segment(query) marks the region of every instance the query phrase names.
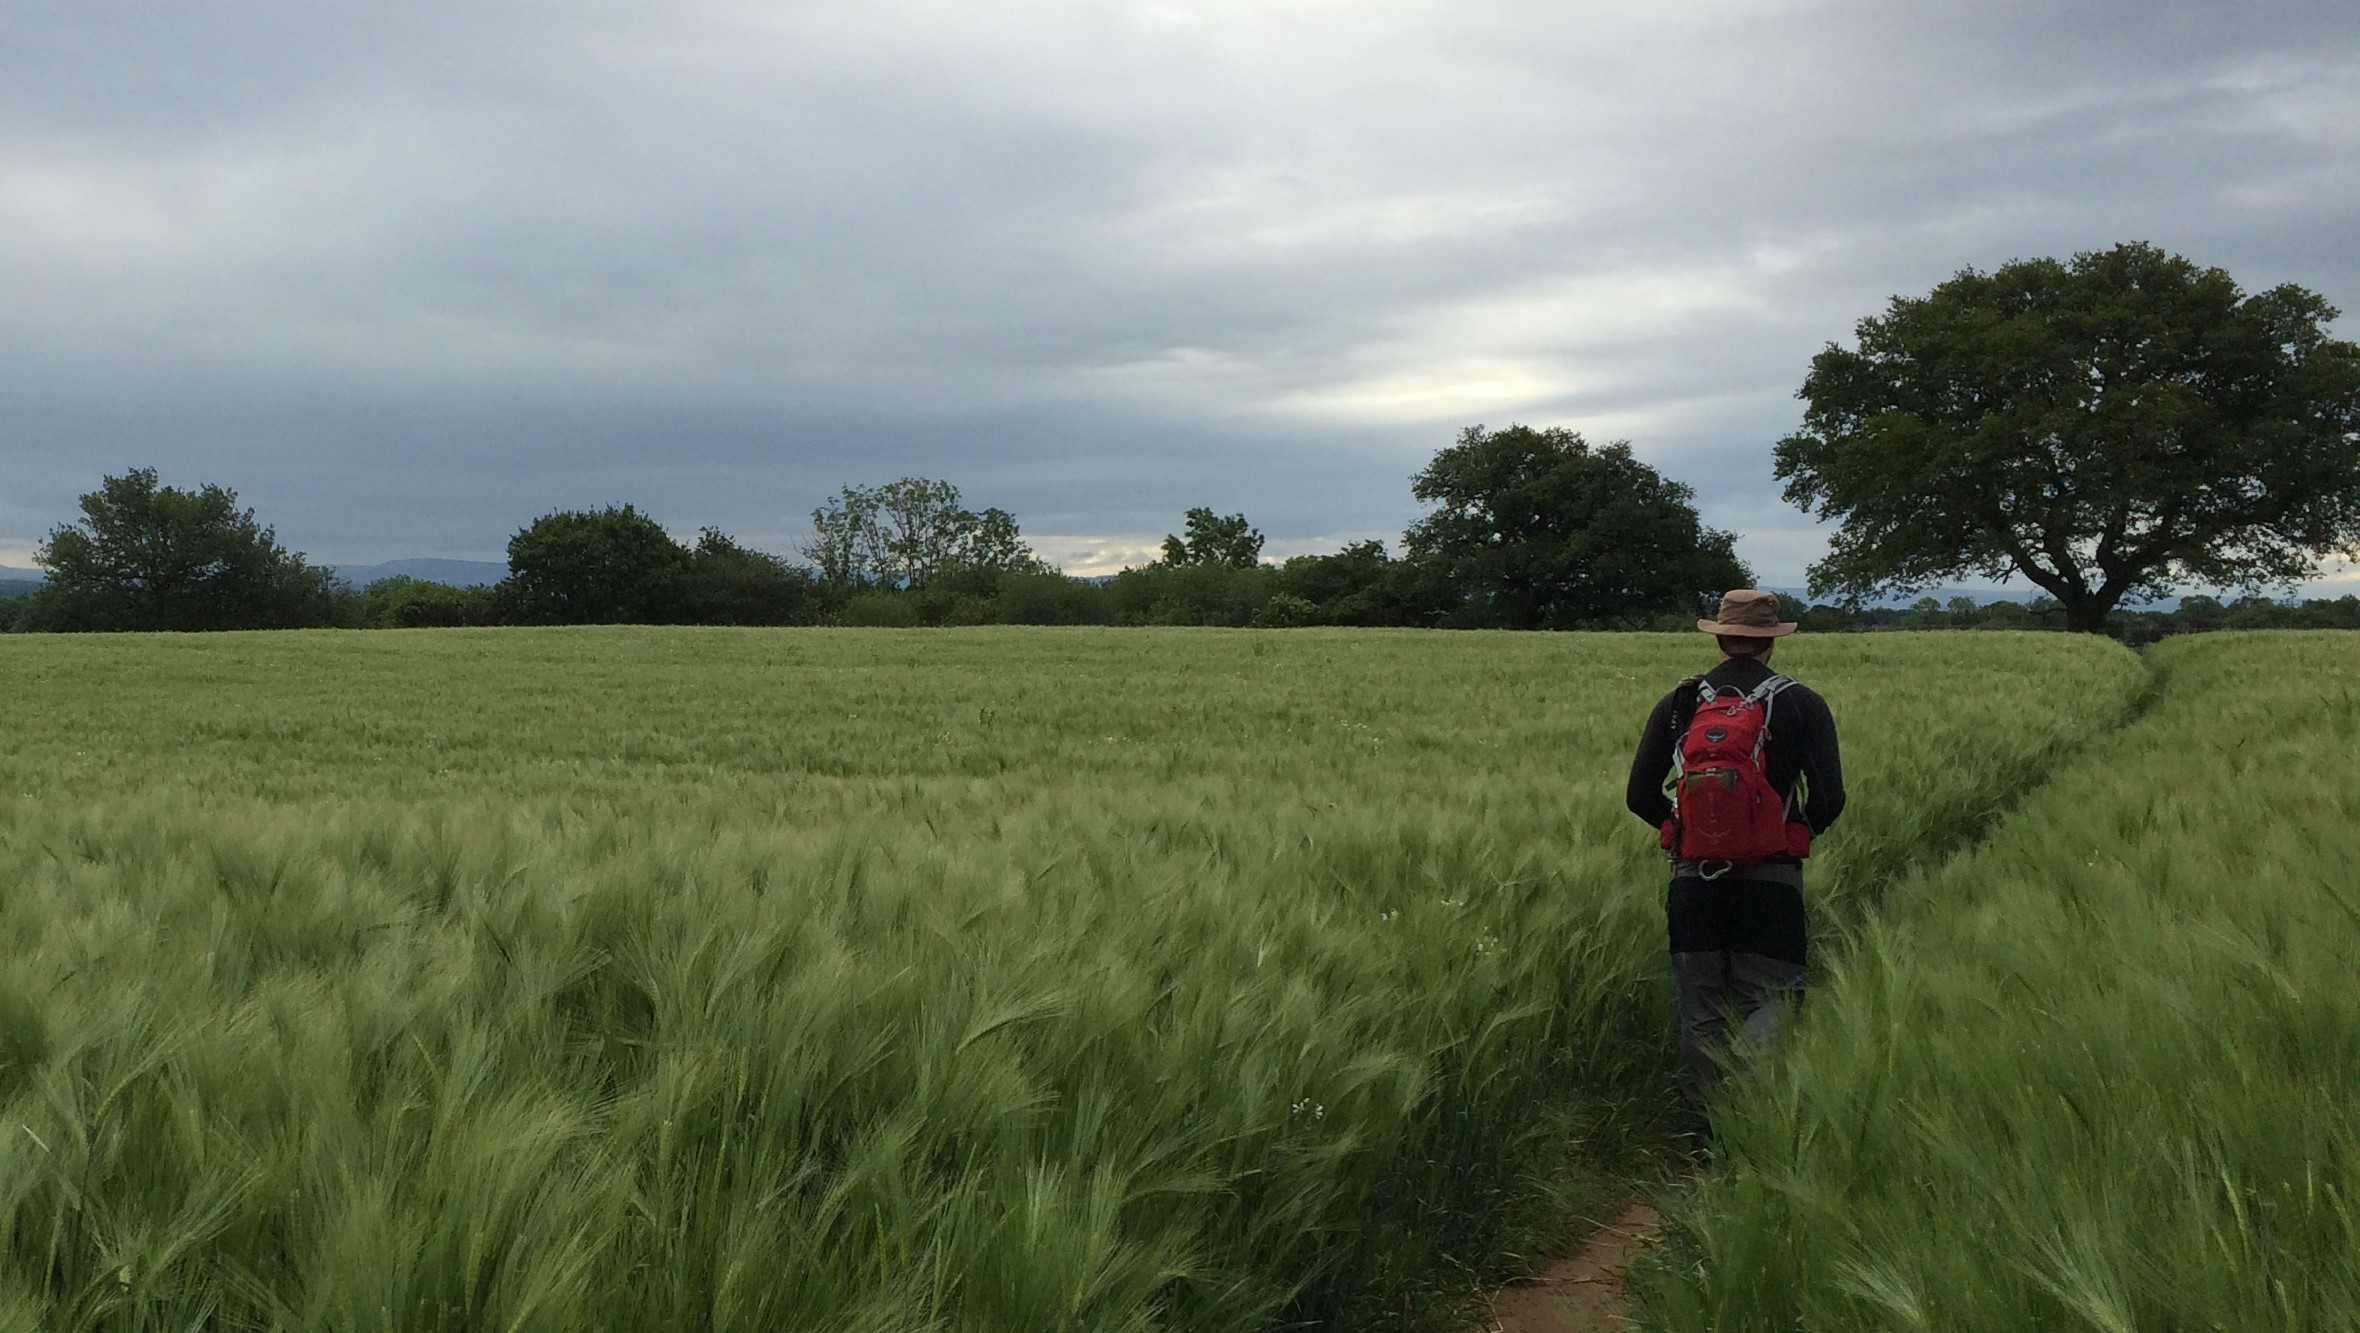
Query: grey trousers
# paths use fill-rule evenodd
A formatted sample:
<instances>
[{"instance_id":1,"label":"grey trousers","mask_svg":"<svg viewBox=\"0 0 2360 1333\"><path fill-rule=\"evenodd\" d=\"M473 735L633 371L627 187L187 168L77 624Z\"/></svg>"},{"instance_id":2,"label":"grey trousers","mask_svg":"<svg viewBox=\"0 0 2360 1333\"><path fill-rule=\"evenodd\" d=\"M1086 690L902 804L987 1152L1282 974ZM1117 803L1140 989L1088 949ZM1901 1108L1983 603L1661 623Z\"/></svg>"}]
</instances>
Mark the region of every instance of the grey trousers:
<instances>
[{"instance_id":1,"label":"grey trousers","mask_svg":"<svg viewBox=\"0 0 2360 1333\"><path fill-rule=\"evenodd\" d=\"M1700 1116L1726 1074L1734 1026L1742 1043L1756 1047L1774 1042L1785 1020L1803 1001L1804 966L1755 953L1728 951L1674 952L1671 956L1681 1020L1681 1088L1690 1105Z\"/></svg>"}]
</instances>

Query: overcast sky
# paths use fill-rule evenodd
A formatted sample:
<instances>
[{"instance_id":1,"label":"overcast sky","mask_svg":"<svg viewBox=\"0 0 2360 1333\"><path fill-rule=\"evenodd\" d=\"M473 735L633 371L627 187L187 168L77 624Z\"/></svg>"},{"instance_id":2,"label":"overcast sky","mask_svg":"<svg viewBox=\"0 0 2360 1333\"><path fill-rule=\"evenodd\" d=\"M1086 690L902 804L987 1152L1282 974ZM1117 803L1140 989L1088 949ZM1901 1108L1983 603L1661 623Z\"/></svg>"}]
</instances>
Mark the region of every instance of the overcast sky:
<instances>
[{"instance_id":1,"label":"overcast sky","mask_svg":"<svg viewBox=\"0 0 2360 1333\"><path fill-rule=\"evenodd\" d=\"M844 3L228 0L9 0L0 23L0 562L16 564L103 474L146 464L174 485L228 484L291 546L331 563L423 556L499 559L512 531L550 509L632 501L683 535L707 525L791 554L815 504L843 485L925 474L1015 513L1042 553L1076 571L1142 559L1191 504L1246 512L1281 555L1398 533L1418 512L1407 477L1468 423L1558 425L1617 440L1689 485L1766 583L1798 584L1823 535L1778 497L1769 461L1811 354L1898 293L1916 295L1959 270L2146 239L2232 273L2249 291L2292 280L2360 312L2360 5L2333 3L1717 3L879 0Z\"/></svg>"}]
</instances>

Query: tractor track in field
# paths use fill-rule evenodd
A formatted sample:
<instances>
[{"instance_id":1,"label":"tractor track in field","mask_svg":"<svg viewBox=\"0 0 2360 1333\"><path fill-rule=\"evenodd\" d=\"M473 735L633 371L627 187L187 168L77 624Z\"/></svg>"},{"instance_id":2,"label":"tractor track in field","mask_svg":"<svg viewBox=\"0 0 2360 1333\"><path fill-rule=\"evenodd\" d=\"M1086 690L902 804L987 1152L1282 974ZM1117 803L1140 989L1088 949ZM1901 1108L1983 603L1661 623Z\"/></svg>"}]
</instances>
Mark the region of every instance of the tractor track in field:
<instances>
[{"instance_id":1,"label":"tractor track in field","mask_svg":"<svg viewBox=\"0 0 2360 1333\"><path fill-rule=\"evenodd\" d=\"M1469 1333L1626 1333L1639 1327L1629 1304L1626 1279L1630 1266L1661 1241L1661 1219L1646 1195L1632 1195L1611 1219L1583 1219L1591 1226L1575 1247L1530 1275L1481 1294L1484 1317ZM2145 680L2111 731L2080 738L2045 755L2039 780L2019 786L1981 810L1939 849L1931 864L1940 864L1968 854L1988 840L2003 821L2052 782L2054 774L2108 737L2138 726L2156 709L2168 687L2166 678L2148 667ZM1872 914L1881 905L1888 889L1928 863L1921 862L1878 875L1866 893Z\"/></svg>"},{"instance_id":2,"label":"tractor track in field","mask_svg":"<svg viewBox=\"0 0 2360 1333\"><path fill-rule=\"evenodd\" d=\"M1631 1263L1660 1239L1660 1225L1656 1210L1643 1200L1633 1199L1609 1220L1599 1221L1575 1251L1552 1262L1533 1275L1487 1295L1481 1333L1620 1333L1629 1326L1623 1279Z\"/></svg>"}]
</instances>

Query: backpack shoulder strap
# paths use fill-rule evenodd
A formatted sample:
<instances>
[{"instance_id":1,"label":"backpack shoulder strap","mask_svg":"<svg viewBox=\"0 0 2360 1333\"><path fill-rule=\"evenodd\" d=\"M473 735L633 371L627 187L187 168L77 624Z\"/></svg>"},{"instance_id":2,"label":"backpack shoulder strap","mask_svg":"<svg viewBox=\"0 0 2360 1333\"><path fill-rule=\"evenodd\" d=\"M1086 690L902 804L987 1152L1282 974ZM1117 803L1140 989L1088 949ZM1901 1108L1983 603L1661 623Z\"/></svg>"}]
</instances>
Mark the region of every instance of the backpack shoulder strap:
<instances>
[{"instance_id":1,"label":"backpack shoulder strap","mask_svg":"<svg viewBox=\"0 0 2360 1333\"><path fill-rule=\"evenodd\" d=\"M1746 695L1747 703L1760 703L1763 711L1761 729L1756 733L1753 754L1758 763L1769 738L1776 697L1787 688L1798 684L1790 678L1775 672Z\"/></svg>"},{"instance_id":2,"label":"backpack shoulder strap","mask_svg":"<svg viewBox=\"0 0 2360 1333\"><path fill-rule=\"evenodd\" d=\"M1717 690L1708 681L1706 676L1700 674L1683 678L1673 691L1673 707L1671 717L1672 730L1675 738L1684 732L1697 707L1716 698Z\"/></svg>"},{"instance_id":3,"label":"backpack shoulder strap","mask_svg":"<svg viewBox=\"0 0 2360 1333\"><path fill-rule=\"evenodd\" d=\"M1672 770L1675 776L1684 771L1681 749L1685 734L1699 706L1718 696L1703 674L1685 677L1673 690L1669 728L1672 757Z\"/></svg>"}]
</instances>

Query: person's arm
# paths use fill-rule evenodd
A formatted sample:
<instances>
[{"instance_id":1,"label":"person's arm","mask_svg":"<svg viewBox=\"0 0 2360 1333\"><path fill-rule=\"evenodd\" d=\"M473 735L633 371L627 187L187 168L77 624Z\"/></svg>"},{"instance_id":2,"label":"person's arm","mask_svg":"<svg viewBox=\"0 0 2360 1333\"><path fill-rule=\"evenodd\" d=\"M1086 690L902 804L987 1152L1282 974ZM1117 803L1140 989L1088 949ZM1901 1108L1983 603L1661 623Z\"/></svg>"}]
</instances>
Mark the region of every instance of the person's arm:
<instances>
[{"instance_id":1,"label":"person's arm","mask_svg":"<svg viewBox=\"0 0 2360 1333\"><path fill-rule=\"evenodd\" d=\"M1663 789L1673 761L1673 742L1670 732L1671 713L1675 697L1668 695L1651 711L1634 757L1627 784L1626 803L1631 812L1652 828L1657 828L1672 814L1672 804Z\"/></svg>"},{"instance_id":2,"label":"person's arm","mask_svg":"<svg viewBox=\"0 0 2360 1333\"><path fill-rule=\"evenodd\" d=\"M1805 789L1804 818L1815 834L1824 832L1840 817L1846 802L1835 723L1831 711L1815 694L1810 700L1815 706L1801 737L1801 765Z\"/></svg>"}]
</instances>

